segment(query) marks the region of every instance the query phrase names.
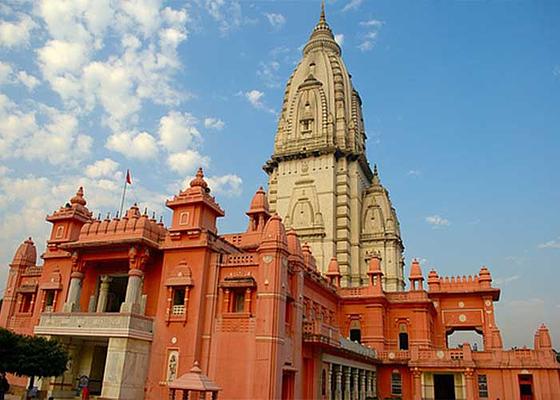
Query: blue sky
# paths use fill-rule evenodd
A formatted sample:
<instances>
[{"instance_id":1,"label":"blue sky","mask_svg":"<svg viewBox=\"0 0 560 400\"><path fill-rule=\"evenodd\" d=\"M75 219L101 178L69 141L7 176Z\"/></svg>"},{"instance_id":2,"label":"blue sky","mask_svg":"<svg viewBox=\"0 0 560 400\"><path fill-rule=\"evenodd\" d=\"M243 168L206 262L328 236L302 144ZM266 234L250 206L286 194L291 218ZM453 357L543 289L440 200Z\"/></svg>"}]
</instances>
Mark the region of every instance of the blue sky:
<instances>
[{"instance_id":1,"label":"blue sky","mask_svg":"<svg viewBox=\"0 0 560 400\"><path fill-rule=\"evenodd\" d=\"M254 191L268 180L260 168L271 154L277 116L286 82L318 17L320 1L258 1L202 0L163 3L157 0L113 1L8 1L0 5L0 285L3 289L10 260L18 243L31 234L42 251L49 227L43 217L65 203L79 185L84 185L90 209L103 214L117 210L125 170L131 168L134 180L128 199L169 218L162 201L184 187L197 166L203 165L215 195L227 214L220 224L223 233L245 229L245 212ZM383 183L388 187L399 216L409 264L412 257L421 258L424 272L435 266L441 275L475 274L483 264L490 267L496 285L503 290L496 312L506 345L532 345L532 335L541 321L550 326L556 347L560 347L560 269L560 191L558 184L560 137L560 24L560 2L484 1L380 1L338 0L327 2L327 18L343 48L343 56L363 103L369 161L378 164Z\"/></svg>"}]
</instances>

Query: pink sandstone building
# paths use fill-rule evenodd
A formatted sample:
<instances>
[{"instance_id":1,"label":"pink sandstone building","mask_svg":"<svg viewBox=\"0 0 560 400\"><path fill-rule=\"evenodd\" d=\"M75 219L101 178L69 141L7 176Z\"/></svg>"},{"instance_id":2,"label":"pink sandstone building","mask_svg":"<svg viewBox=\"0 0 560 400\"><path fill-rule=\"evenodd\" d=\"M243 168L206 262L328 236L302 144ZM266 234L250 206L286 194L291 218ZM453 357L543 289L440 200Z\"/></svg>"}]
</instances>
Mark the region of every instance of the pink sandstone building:
<instances>
[{"instance_id":1,"label":"pink sandstone building","mask_svg":"<svg viewBox=\"0 0 560 400\"><path fill-rule=\"evenodd\" d=\"M89 210L82 187L67 204L46 217L53 227L39 266L35 246L30 238L21 244L13 257L0 315L0 325L17 332L55 338L65 344L72 358L63 376L40 380L40 390L56 399L75 398L79 377L88 376L91 396L98 399L151 400L181 398L181 389L197 387L223 399L315 399L338 400L393 399L560 400L560 370L546 326L536 329L533 349L504 349L493 307L501 292L493 286L490 271L484 266L474 276L442 277L434 269L426 275L414 259L405 277L399 223L387 191L381 184L377 169L371 170L365 155L365 134L360 100L323 13L303 51L303 58L288 81L272 155L264 168L269 177L268 193L259 188L248 207L248 229L236 234L219 234L216 223L224 213L199 170L189 187L165 202L172 214L169 227L131 206L121 218L95 219ZM467 343L453 349L447 337L455 331L476 331L483 336L483 348L476 349Z\"/></svg>"}]
</instances>

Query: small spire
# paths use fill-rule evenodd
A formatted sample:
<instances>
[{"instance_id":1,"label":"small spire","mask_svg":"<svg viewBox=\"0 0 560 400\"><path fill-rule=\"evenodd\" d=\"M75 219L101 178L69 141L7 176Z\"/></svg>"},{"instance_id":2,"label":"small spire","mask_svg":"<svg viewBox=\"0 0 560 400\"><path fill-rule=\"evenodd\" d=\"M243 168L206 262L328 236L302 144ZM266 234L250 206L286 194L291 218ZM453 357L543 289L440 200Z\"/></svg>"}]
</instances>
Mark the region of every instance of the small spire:
<instances>
[{"instance_id":1,"label":"small spire","mask_svg":"<svg viewBox=\"0 0 560 400\"><path fill-rule=\"evenodd\" d=\"M79 205L84 206L87 204L86 200L84 198L84 191L82 186L80 186L77 191L75 196L73 196L70 200L71 206L75 206Z\"/></svg>"},{"instance_id":2,"label":"small spire","mask_svg":"<svg viewBox=\"0 0 560 400\"><path fill-rule=\"evenodd\" d=\"M205 191L209 192L211 190L209 190L207 182L204 180L204 176L203 169L200 167L197 172L195 177L190 183L190 187L202 187Z\"/></svg>"},{"instance_id":3,"label":"small spire","mask_svg":"<svg viewBox=\"0 0 560 400\"><path fill-rule=\"evenodd\" d=\"M325 0L322 0L321 5L321 9L320 20L322 21L326 21L325 10Z\"/></svg>"},{"instance_id":4,"label":"small spire","mask_svg":"<svg viewBox=\"0 0 560 400\"><path fill-rule=\"evenodd\" d=\"M372 181L373 185L381 185L380 180L378 172L377 164L374 164L374 168Z\"/></svg>"}]
</instances>

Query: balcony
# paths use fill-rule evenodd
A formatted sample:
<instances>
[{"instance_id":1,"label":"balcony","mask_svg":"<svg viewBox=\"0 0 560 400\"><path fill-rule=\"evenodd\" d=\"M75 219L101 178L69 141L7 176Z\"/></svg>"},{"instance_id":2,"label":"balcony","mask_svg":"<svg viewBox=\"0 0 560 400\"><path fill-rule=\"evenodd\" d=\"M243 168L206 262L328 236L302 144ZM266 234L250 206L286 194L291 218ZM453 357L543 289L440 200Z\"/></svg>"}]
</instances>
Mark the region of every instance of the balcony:
<instances>
[{"instance_id":1,"label":"balcony","mask_svg":"<svg viewBox=\"0 0 560 400\"><path fill-rule=\"evenodd\" d=\"M127 313L42 313L39 324L35 327L34 334L58 336L102 337L109 337L128 338L151 341L153 337L153 322L151 318L140 315Z\"/></svg>"}]
</instances>

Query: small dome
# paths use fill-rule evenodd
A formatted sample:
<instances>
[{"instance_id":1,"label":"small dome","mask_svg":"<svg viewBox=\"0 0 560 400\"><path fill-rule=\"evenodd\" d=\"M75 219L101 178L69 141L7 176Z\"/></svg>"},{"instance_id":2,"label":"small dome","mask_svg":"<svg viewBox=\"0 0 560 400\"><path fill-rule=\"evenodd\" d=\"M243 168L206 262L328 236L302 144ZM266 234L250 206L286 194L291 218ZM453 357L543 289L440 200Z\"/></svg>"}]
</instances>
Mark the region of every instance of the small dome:
<instances>
[{"instance_id":1,"label":"small dome","mask_svg":"<svg viewBox=\"0 0 560 400\"><path fill-rule=\"evenodd\" d=\"M332 257L330 261L328 266L327 275L340 275L340 271L338 263L336 257Z\"/></svg>"},{"instance_id":2,"label":"small dome","mask_svg":"<svg viewBox=\"0 0 560 400\"><path fill-rule=\"evenodd\" d=\"M436 270L433 269L429 271L428 278L429 283L432 282L436 281L439 282L439 276Z\"/></svg>"},{"instance_id":3,"label":"small dome","mask_svg":"<svg viewBox=\"0 0 560 400\"><path fill-rule=\"evenodd\" d=\"M75 196L73 196L70 200L71 206L75 207L79 205L84 207L87 203L84 197L84 191L82 186L80 186Z\"/></svg>"},{"instance_id":4,"label":"small dome","mask_svg":"<svg viewBox=\"0 0 560 400\"><path fill-rule=\"evenodd\" d=\"M194 179L190 181L190 187L201 187L207 192L211 191L210 190L207 183L204 179L204 175L203 170L202 168L199 168Z\"/></svg>"},{"instance_id":5,"label":"small dome","mask_svg":"<svg viewBox=\"0 0 560 400\"><path fill-rule=\"evenodd\" d=\"M139 218L141 215L138 207L136 203L135 202L126 213L125 217L129 219L132 218Z\"/></svg>"},{"instance_id":6,"label":"small dome","mask_svg":"<svg viewBox=\"0 0 560 400\"><path fill-rule=\"evenodd\" d=\"M264 212L269 213L269 206L266 194L262 186L256 191L251 202L249 213L258 212Z\"/></svg>"},{"instance_id":7,"label":"small dome","mask_svg":"<svg viewBox=\"0 0 560 400\"><path fill-rule=\"evenodd\" d=\"M491 275L487 267L486 266L482 266L479 273L479 281L492 281Z\"/></svg>"},{"instance_id":8,"label":"small dome","mask_svg":"<svg viewBox=\"0 0 560 400\"><path fill-rule=\"evenodd\" d=\"M419 261L415 258L412 262L411 267L409 278L410 279L423 279L423 277Z\"/></svg>"},{"instance_id":9,"label":"small dome","mask_svg":"<svg viewBox=\"0 0 560 400\"><path fill-rule=\"evenodd\" d=\"M264 229L263 236L263 241L270 241L272 240L287 245L287 238L285 228L280 217L275 213L267 222Z\"/></svg>"},{"instance_id":10,"label":"small dome","mask_svg":"<svg viewBox=\"0 0 560 400\"><path fill-rule=\"evenodd\" d=\"M288 251L293 255L303 257L303 253L300 241L295 230L294 229L290 229L287 233L287 239Z\"/></svg>"},{"instance_id":11,"label":"small dome","mask_svg":"<svg viewBox=\"0 0 560 400\"><path fill-rule=\"evenodd\" d=\"M37 259L37 251L34 243L31 238L26 239L17 249L12 262L12 265L16 265L35 266Z\"/></svg>"}]
</instances>

